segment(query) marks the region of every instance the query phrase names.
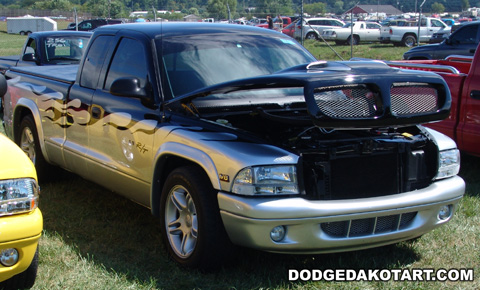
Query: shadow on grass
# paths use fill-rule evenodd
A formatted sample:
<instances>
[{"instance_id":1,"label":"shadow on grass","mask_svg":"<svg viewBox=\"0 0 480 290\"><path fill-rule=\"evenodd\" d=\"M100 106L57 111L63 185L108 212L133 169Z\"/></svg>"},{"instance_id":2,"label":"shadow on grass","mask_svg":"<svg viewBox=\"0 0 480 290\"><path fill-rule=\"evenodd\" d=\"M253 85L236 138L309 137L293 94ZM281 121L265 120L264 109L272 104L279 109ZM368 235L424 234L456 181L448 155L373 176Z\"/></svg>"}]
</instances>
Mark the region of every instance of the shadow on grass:
<instances>
[{"instance_id":1,"label":"shadow on grass","mask_svg":"<svg viewBox=\"0 0 480 290\"><path fill-rule=\"evenodd\" d=\"M285 286L289 288L288 269L374 269L397 268L412 264L420 258L414 248L416 242L406 242L395 245L366 250L343 253L319 255L284 255L267 253L246 249L239 249L238 259L216 273L206 274L181 268L168 259L160 238L158 221L151 215L149 210L109 191L68 173L62 180L43 184L40 204L44 217L44 228L48 233L60 235L65 242L78 251L79 255L93 262L103 266L108 270L118 274L123 274L133 281L148 284L153 280L158 288L173 289L214 288L218 289L273 288Z\"/></svg>"}]
</instances>

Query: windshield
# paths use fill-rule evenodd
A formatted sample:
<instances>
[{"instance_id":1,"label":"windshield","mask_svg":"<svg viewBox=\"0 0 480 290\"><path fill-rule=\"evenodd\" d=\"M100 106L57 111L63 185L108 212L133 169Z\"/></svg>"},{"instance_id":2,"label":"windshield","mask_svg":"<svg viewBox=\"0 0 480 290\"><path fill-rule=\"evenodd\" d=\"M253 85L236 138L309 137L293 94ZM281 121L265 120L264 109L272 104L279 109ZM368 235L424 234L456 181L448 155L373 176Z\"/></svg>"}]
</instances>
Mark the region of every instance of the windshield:
<instances>
[{"instance_id":1,"label":"windshield","mask_svg":"<svg viewBox=\"0 0 480 290\"><path fill-rule=\"evenodd\" d=\"M157 40L157 48L163 48L158 53L166 73L164 87L169 88L169 92L173 98L204 87L234 80L270 74L293 66L312 62L316 59L306 50L295 41L288 37L280 36L228 33L212 33L210 34L200 34L166 37Z\"/></svg>"}]
</instances>

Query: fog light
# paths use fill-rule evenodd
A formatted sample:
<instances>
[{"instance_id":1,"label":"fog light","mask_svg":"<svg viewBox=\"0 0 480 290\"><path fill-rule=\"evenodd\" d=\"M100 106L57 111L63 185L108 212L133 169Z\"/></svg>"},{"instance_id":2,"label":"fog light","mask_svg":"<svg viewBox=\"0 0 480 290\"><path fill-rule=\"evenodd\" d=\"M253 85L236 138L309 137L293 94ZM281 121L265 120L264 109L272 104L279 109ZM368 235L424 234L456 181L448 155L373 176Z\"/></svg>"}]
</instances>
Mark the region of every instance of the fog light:
<instances>
[{"instance_id":1,"label":"fog light","mask_svg":"<svg viewBox=\"0 0 480 290\"><path fill-rule=\"evenodd\" d=\"M275 226L271 231L270 235L271 239L275 242L279 242L283 240L284 239L286 234L286 230L285 226Z\"/></svg>"},{"instance_id":2,"label":"fog light","mask_svg":"<svg viewBox=\"0 0 480 290\"><path fill-rule=\"evenodd\" d=\"M438 218L441 220L445 220L449 218L451 216L452 210L452 205L445 205L441 207L438 214Z\"/></svg>"},{"instance_id":3,"label":"fog light","mask_svg":"<svg viewBox=\"0 0 480 290\"><path fill-rule=\"evenodd\" d=\"M8 248L10 249L5 249L0 251L0 262L3 266L8 267L15 265L18 261L19 257L19 254L17 250L12 248Z\"/></svg>"}]
</instances>

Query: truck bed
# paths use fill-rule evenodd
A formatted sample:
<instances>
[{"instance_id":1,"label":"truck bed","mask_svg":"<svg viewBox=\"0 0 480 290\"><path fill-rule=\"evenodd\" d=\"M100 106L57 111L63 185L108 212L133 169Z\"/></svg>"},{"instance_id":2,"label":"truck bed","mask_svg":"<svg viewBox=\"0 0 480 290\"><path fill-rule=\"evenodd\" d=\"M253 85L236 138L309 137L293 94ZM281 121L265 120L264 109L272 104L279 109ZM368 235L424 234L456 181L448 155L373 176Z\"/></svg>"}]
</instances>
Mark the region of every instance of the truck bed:
<instances>
[{"instance_id":1,"label":"truck bed","mask_svg":"<svg viewBox=\"0 0 480 290\"><path fill-rule=\"evenodd\" d=\"M13 55L9 56L4 56L0 57L0 73L2 73L2 74L8 69L13 66L17 66L16 65L20 57L19 55Z\"/></svg>"},{"instance_id":2,"label":"truck bed","mask_svg":"<svg viewBox=\"0 0 480 290\"><path fill-rule=\"evenodd\" d=\"M14 73L17 72L48 79L64 83L73 84L76 78L77 73L78 69L78 65L73 65L49 66L35 66L15 67L10 69L10 72Z\"/></svg>"}]
</instances>

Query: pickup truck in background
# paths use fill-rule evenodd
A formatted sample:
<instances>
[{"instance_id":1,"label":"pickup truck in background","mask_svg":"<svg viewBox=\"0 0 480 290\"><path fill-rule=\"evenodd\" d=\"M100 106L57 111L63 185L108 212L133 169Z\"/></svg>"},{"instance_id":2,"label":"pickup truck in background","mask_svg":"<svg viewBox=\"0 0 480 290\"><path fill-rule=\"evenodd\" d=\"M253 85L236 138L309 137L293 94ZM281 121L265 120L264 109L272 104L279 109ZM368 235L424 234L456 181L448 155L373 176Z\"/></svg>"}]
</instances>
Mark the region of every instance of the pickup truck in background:
<instances>
[{"instance_id":1,"label":"pickup truck in background","mask_svg":"<svg viewBox=\"0 0 480 290\"><path fill-rule=\"evenodd\" d=\"M204 268L217 267L235 255L234 245L280 253L326 253L370 248L416 238L450 221L465 190L464 180L457 175L460 164L459 152L454 141L445 135L419 125L448 117L451 102L449 90L443 78L434 73L394 69L382 62L362 61L325 62L316 60L303 46L280 32L250 26L209 23L174 23L123 24L99 27L94 33L79 65L28 67L12 67L5 74L9 88L4 97L4 130L33 160L41 178L52 173L47 169L51 164L62 167L151 209L153 215L159 218L163 244L173 259L183 266Z\"/></svg>"},{"instance_id":2,"label":"pickup truck in background","mask_svg":"<svg viewBox=\"0 0 480 290\"><path fill-rule=\"evenodd\" d=\"M381 30L379 39L381 43L392 43L396 46L401 46L412 47L417 44L418 35L420 35L419 42L427 43L429 41L433 34L441 30L449 32L451 28L442 21L440 19L428 17L422 17L420 24L420 34L418 27L418 20L415 26L384 26Z\"/></svg>"},{"instance_id":3,"label":"pickup truck in background","mask_svg":"<svg viewBox=\"0 0 480 290\"><path fill-rule=\"evenodd\" d=\"M120 19L103 19L99 18L101 19L94 19L84 20L76 25L75 23L70 23L73 25L69 25L66 30L81 31L92 31L97 28L102 26L109 25L119 24L124 23L124 21Z\"/></svg>"},{"instance_id":4,"label":"pickup truck in background","mask_svg":"<svg viewBox=\"0 0 480 290\"><path fill-rule=\"evenodd\" d=\"M427 126L443 133L455 140L460 150L471 155L480 156L480 50L477 48L474 56L453 56L443 60L417 60L397 62L390 62L390 65L408 69L410 69L435 72L443 77L447 83L451 93L452 99L451 111L449 117L440 122L427 124Z\"/></svg>"},{"instance_id":5,"label":"pickup truck in background","mask_svg":"<svg viewBox=\"0 0 480 290\"><path fill-rule=\"evenodd\" d=\"M338 45L345 44L349 44L357 45L361 42L377 42L379 41L381 25L375 22L358 21L353 23L349 22L342 27L338 28L334 28L324 29L321 34L323 39L333 41Z\"/></svg>"},{"instance_id":6,"label":"pickup truck in background","mask_svg":"<svg viewBox=\"0 0 480 290\"><path fill-rule=\"evenodd\" d=\"M451 55L460 55L473 56L477 47L480 42L480 22L471 22L461 26L459 29L454 32L445 40L441 43L437 44L424 45L413 47L411 49L404 53L403 58L406 60L438 59L444 59Z\"/></svg>"},{"instance_id":7,"label":"pickup truck in background","mask_svg":"<svg viewBox=\"0 0 480 290\"><path fill-rule=\"evenodd\" d=\"M62 31L49 31L45 32L36 32L32 33L27 37L19 55L0 57L0 72L3 73L11 67L20 66L41 66L48 65L71 64L78 64L85 48L91 36L92 32Z\"/></svg>"}]
</instances>

